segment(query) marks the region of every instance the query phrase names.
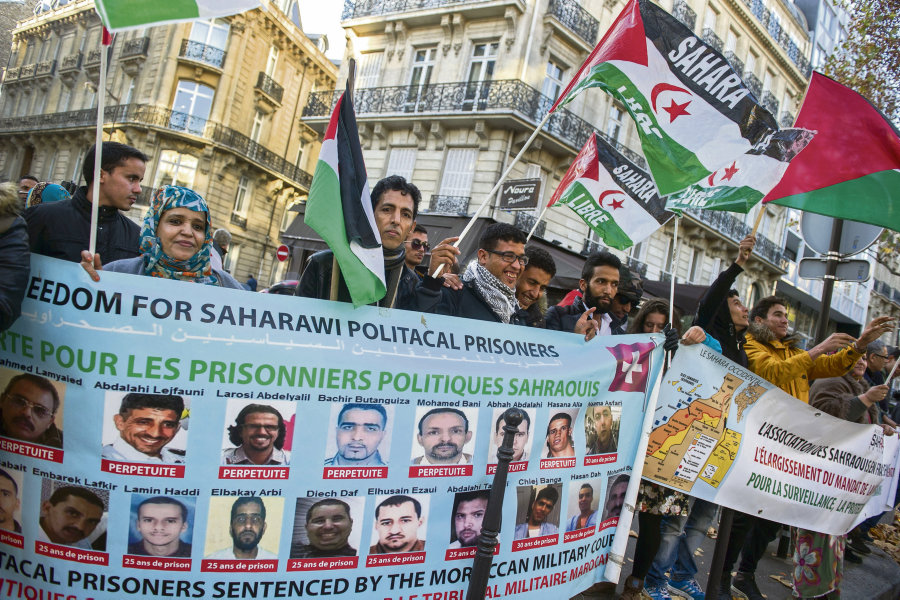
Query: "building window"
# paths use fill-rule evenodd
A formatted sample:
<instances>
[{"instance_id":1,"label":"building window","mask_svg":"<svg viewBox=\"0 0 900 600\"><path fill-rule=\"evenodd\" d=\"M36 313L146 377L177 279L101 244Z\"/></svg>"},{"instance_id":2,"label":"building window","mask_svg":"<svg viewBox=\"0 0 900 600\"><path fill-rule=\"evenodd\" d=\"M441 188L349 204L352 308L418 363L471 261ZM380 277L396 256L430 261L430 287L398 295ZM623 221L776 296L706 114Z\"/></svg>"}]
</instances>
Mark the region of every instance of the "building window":
<instances>
[{"instance_id":1,"label":"building window","mask_svg":"<svg viewBox=\"0 0 900 600\"><path fill-rule=\"evenodd\" d=\"M471 148L452 148L448 150L441 181L439 194L443 196L458 197L470 197L473 178L476 168L477 149Z\"/></svg>"},{"instance_id":2,"label":"building window","mask_svg":"<svg viewBox=\"0 0 900 600\"><path fill-rule=\"evenodd\" d=\"M258 143L261 136L265 118L261 111L257 110L255 113L251 130L250 136L251 140Z\"/></svg>"},{"instance_id":3,"label":"building window","mask_svg":"<svg viewBox=\"0 0 900 600\"><path fill-rule=\"evenodd\" d=\"M749 50L745 66L745 74L755 74L756 63L757 61L757 56L755 52L751 50Z\"/></svg>"},{"instance_id":4,"label":"building window","mask_svg":"<svg viewBox=\"0 0 900 600\"><path fill-rule=\"evenodd\" d=\"M204 131L206 123L210 113L215 91L214 89L208 86L191 81L182 80L178 83L170 121L170 128L201 135Z\"/></svg>"},{"instance_id":5,"label":"building window","mask_svg":"<svg viewBox=\"0 0 900 600\"><path fill-rule=\"evenodd\" d=\"M232 241L229 245L228 250L224 258L223 263L224 269L233 275L237 272L236 269L239 259L242 247L242 244L235 242L233 238Z\"/></svg>"},{"instance_id":6,"label":"building window","mask_svg":"<svg viewBox=\"0 0 900 600\"><path fill-rule=\"evenodd\" d=\"M268 55L265 69L265 73L268 77L273 78L277 65L279 55L280 51L276 46L271 46Z\"/></svg>"},{"instance_id":7,"label":"building window","mask_svg":"<svg viewBox=\"0 0 900 600\"><path fill-rule=\"evenodd\" d=\"M132 102L135 88L135 77L128 77L128 82L127 91L123 100L123 104L129 104Z\"/></svg>"},{"instance_id":8,"label":"building window","mask_svg":"<svg viewBox=\"0 0 900 600\"><path fill-rule=\"evenodd\" d=\"M610 104L609 117L606 132L610 139L615 142L620 142L622 132L624 125L624 112L620 107L613 103Z\"/></svg>"},{"instance_id":9,"label":"building window","mask_svg":"<svg viewBox=\"0 0 900 600\"><path fill-rule=\"evenodd\" d=\"M160 153L159 163L154 186L156 188L165 185L174 185L193 188L198 162L197 158L189 155L183 154L170 150L165 150Z\"/></svg>"},{"instance_id":10,"label":"building window","mask_svg":"<svg viewBox=\"0 0 900 600\"><path fill-rule=\"evenodd\" d=\"M232 213L246 218L251 199L250 188L250 179L246 176L241 176L238 184Z\"/></svg>"},{"instance_id":11,"label":"building window","mask_svg":"<svg viewBox=\"0 0 900 600\"><path fill-rule=\"evenodd\" d=\"M563 67L551 60L547 64L545 78L542 90L543 95L554 101L557 99L563 87L562 82L565 71Z\"/></svg>"},{"instance_id":12,"label":"building window","mask_svg":"<svg viewBox=\"0 0 900 600\"><path fill-rule=\"evenodd\" d=\"M701 273L703 256L702 250L697 249L692 249L692 254L688 279L690 283L698 283L698 279Z\"/></svg>"},{"instance_id":13,"label":"building window","mask_svg":"<svg viewBox=\"0 0 900 600\"><path fill-rule=\"evenodd\" d=\"M489 83L492 79L499 46L498 42L476 44L473 49L469 65L465 100L463 108L467 110L484 108L488 95L490 87Z\"/></svg>"},{"instance_id":14,"label":"building window","mask_svg":"<svg viewBox=\"0 0 900 600\"><path fill-rule=\"evenodd\" d=\"M735 53L739 36L733 29L729 28L726 34L725 44L724 48L726 52L730 52Z\"/></svg>"},{"instance_id":15,"label":"building window","mask_svg":"<svg viewBox=\"0 0 900 600\"><path fill-rule=\"evenodd\" d=\"M280 231L283 232L287 230L287 229L293 221L295 217L299 216L299 213L292 209L302 203L297 202L293 202L295 203L285 204L284 210L280 226Z\"/></svg>"},{"instance_id":16,"label":"building window","mask_svg":"<svg viewBox=\"0 0 900 600\"><path fill-rule=\"evenodd\" d=\"M436 47L417 49L413 58L413 65L411 73L407 99L408 104L416 105L423 92L428 85L433 71L436 52Z\"/></svg>"},{"instance_id":17,"label":"building window","mask_svg":"<svg viewBox=\"0 0 900 600\"><path fill-rule=\"evenodd\" d=\"M357 83L357 88L369 88L378 86L383 61L384 51L361 53L359 64Z\"/></svg>"},{"instance_id":18,"label":"building window","mask_svg":"<svg viewBox=\"0 0 900 600\"><path fill-rule=\"evenodd\" d=\"M189 40L225 51L227 47L227 42L230 29L229 23L223 19L217 19L205 21L193 21Z\"/></svg>"},{"instance_id":19,"label":"building window","mask_svg":"<svg viewBox=\"0 0 900 600\"><path fill-rule=\"evenodd\" d=\"M704 29L708 29L715 33L718 19L718 14L709 4L706 8L704 20Z\"/></svg>"},{"instance_id":20,"label":"building window","mask_svg":"<svg viewBox=\"0 0 900 600\"><path fill-rule=\"evenodd\" d=\"M775 74L770 71L771 70L766 69L764 77L763 88L766 91L773 91L775 83Z\"/></svg>"},{"instance_id":21,"label":"building window","mask_svg":"<svg viewBox=\"0 0 900 600\"><path fill-rule=\"evenodd\" d=\"M295 161L296 166L302 169L304 164L304 159L306 150L309 144L302 138L298 140L298 146L296 162Z\"/></svg>"},{"instance_id":22,"label":"building window","mask_svg":"<svg viewBox=\"0 0 900 600\"><path fill-rule=\"evenodd\" d=\"M55 181L54 172L56 167L58 152L54 150L50 156L49 163L46 170L46 176L44 181Z\"/></svg>"},{"instance_id":23,"label":"building window","mask_svg":"<svg viewBox=\"0 0 900 600\"><path fill-rule=\"evenodd\" d=\"M385 176L394 175L398 175L402 176L409 181L412 179L417 150L414 148L395 147L391 149L386 169Z\"/></svg>"}]
</instances>

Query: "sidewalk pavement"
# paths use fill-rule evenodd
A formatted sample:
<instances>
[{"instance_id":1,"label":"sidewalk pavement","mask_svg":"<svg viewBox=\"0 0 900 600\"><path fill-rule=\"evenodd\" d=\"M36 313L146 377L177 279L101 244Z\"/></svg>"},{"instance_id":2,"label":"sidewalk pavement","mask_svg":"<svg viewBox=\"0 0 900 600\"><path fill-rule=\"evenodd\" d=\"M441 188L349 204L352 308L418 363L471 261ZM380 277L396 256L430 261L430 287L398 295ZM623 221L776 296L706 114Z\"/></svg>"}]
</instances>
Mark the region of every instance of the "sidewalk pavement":
<instances>
[{"instance_id":1,"label":"sidewalk pavement","mask_svg":"<svg viewBox=\"0 0 900 600\"><path fill-rule=\"evenodd\" d=\"M844 561L844 578L841 588L841 600L900 600L900 566L884 552L872 544L868 544L873 553L863 556L862 564L854 564ZM768 600L787 600L793 598L790 586L792 564L790 555L785 559L777 558L778 538L769 547L765 555L758 565L756 576L757 585ZM695 557L699 568L698 581L704 589L715 544L715 539L705 538L701 548L701 554ZM611 599L615 600L621 592L626 577L630 574L635 543L635 537L630 537L626 559L616 594ZM577 595L571 600L590 600L586 597ZM787 586L773 578L773 576L787 582ZM637 519L635 519L632 528L637 531ZM706 596L713 599L715 595ZM738 594L735 599L742 598Z\"/></svg>"}]
</instances>

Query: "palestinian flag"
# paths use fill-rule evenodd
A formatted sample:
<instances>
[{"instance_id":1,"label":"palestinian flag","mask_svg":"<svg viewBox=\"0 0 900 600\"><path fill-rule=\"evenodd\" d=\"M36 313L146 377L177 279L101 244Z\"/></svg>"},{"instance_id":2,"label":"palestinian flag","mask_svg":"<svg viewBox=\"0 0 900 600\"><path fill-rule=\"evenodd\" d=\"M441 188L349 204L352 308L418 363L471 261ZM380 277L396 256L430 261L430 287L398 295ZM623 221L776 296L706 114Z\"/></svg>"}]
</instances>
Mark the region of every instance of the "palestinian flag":
<instances>
[{"instance_id":1,"label":"palestinian flag","mask_svg":"<svg viewBox=\"0 0 900 600\"><path fill-rule=\"evenodd\" d=\"M814 72L795 126L818 130L816 136L803 153L789 165L782 179L763 199L763 203L770 202L837 218L859 221L900 231L900 134L884 116L864 98L850 89L819 73Z\"/></svg>"},{"instance_id":2,"label":"palestinian flag","mask_svg":"<svg viewBox=\"0 0 900 600\"><path fill-rule=\"evenodd\" d=\"M198 19L207 19L245 12L261 6L261 0L95 0L95 7L104 25L111 31L116 31L152 25Z\"/></svg>"},{"instance_id":3,"label":"palestinian flag","mask_svg":"<svg viewBox=\"0 0 900 600\"><path fill-rule=\"evenodd\" d=\"M590 136L549 201L548 207L558 204L567 205L592 228L607 246L622 250L630 247L651 235L674 215L666 211L650 176L622 155L595 132Z\"/></svg>"},{"instance_id":4,"label":"palestinian flag","mask_svg":"<svg viewBox=\"0 0 900 600\"><path fill-rule=\"evenodd\" d=\"M551 109L564 105L586 88L599 87L620 101L635 120L643 152L660 194L667 195L677 192L727 166L779 128L773 116L760 106L724 57L673 17L648 0L630 0Z\"/></svg>"},{"instance_id":5,"label":"palestinian flag","mask_svg":"<svg viewBox=\"0 0 900 600\"><path fill-rule=\"evenodd\" d=\"M761 200L780 180L792 159L809 144L816 133L805 129L791 128L775 132L767 141L740 157L727 167L718 170L704 180L668 197L666 208L673 211L692 209L721 210L742 213L746 213Z\"/></svg>"},{"instance_id":6,"label":"palestinian flag","mask_svg":"<svg viewBox=\"0 0 900 600\"><path fill-rule=\"evenodd\" d=\"M335 107L325 134L306 205L304 222L318 233L334 253L355 307L376 302L385 296L384 262L380 236L374 218L366 172L354 113L350 96L344 93Z\"/></svg>"}]
</instances>

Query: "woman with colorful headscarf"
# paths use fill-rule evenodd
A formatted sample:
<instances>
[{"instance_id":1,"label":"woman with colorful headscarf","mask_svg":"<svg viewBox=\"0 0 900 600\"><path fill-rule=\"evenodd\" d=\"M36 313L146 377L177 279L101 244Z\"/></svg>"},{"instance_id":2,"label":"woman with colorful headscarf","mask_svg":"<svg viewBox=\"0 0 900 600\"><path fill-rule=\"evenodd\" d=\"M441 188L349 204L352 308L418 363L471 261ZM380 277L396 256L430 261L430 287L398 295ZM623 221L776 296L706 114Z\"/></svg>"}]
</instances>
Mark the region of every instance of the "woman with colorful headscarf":
<instances>
[{"instance_id":1,"label":"woman with colorful headscarf","mask_svg":"<svg viewBox=\"0 0 900 600\"><path fill-rule=\"evenodd\" d=\"M158 189L145 216L140 243L141 256L116 261L101 267L98 255L93 256L87 251L82 252L82 265L95 281L99 281L99 269L185 281L236 289L246 289L227 272L212 267L210 263L210 253L212 246L210 216L208 206L201 196L188 188L167 185Z\"/></svg>"},{"instance_id":2,"label":"woman with colorful headscarf","mask_svg":"<svg viewBox=\"0 0 900 600\"><path fill-rule=\"evenodd\" d=\"M40 182L33 187L28 193L26 200L26 207L30 207L44 203L51 203L68 199L72 196L63 186L47 182Z\"/></svg>"}]
</instances>

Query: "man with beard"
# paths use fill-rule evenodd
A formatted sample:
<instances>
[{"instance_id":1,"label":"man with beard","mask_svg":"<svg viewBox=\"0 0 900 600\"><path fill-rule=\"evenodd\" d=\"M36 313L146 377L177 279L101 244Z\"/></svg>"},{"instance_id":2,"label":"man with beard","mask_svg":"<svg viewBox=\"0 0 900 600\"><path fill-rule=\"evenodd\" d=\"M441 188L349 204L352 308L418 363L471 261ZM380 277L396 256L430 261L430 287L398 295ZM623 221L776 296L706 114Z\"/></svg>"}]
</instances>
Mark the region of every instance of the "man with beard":
<instances>
[{"instance_id":1,"label":"man with beard","mask_svg":"<svg viewBox=\"0 0 900 600\"><path fill-rule=\"evenodd\" d=\"M583 267L579 287L583 294L582 298L576 298L570 306L553 306L548 309L545 318L545 325L547 329L579 333L585 336L586 341L597 335L611 335L611 319L608 313L619 286L621 263L620 259L608 251L604 250L590 254Z\"/></svg>"},{"instance_id":2,"label":"man with beard","mask_svg":"<svg viewBox=\"0 0 900 600\"><path fill-rule=\"evenodd\" d=\"M435 465L471 464L472 455L463 453L463 447L472 439L472 433L469 429L468 419L462 411L454 408L437 408L429 411L419 420L417 440L424 450L424 455L415 458L412 464Z\"/></svg>"},{"instance_id":3,"label":"man with beard","mask_svg":"<svg viewBox=\"0 0 900 600\"><path fill-rule=\"evenodd\" d=\"M578 501L579 513L572 517L566 528L566 532L574 531L587 528L592 528L596 527L597 521L597 511L591 509L594 497L594 492L593 487L586 483L581 485L578 496Z\"/></svg>"},{"instance_id":4,"label":"man with beard","mask_svg":"<svg viewBox=\"0 0 900 600\"><path fill-rule=\"evenodd\" d=\"M575 453L571 427L572 419L570 415L566 413L561 412L552 416L548 425L546 438L547 454L547 458L564 457L574 457Z\"/></svg>"},{"instance_id":5,"label":"man with beard","mask_svg":"<svg viewBox=\"0 0 900 600\"><path fill-rule=\"evenodd\" d=\"M404 495L395 495L387 498L376 507L375 516L375 529L378 535L378 542L370 547L369 554L382 554L424 551L425 540L418 540L418 530L424 523L421 504L417 499Z\"/></svg>"},{"instance_id":6,"label":"man with beard","mask_svg":"<svg viewBox=\"0 0 900 600\"><path fill-rule=\"evenodd\" d=\"M60 405L60 399L56 389L48 379L28 373L15 376L9 382L0 397L0 435L14 439L62 449L63 435L53 422Z\"/></svg>"},{"instance_id":7,"label":"man with beard","mask_svg":"<svg viewBox=\"0 0 900 600\"><path fill-rule=\"evenodd\" d=\"M525 522L516 525L514 539L518 540L558 534L558 526L545 521L554 508L559 498L559 491L554 486L547 486L539 491L527 512Z\"/></svg>"},{"instance_id":8,"label":"man with beard","mask_svg":"<svg viewBox=\"0 0 900 600\"><path fill-rule=\"evenodd\" d=\"M278 559L277 555L258 546L266 530L266 508L261 498L252 496L242 496L235 501L231 508L230 531L233 542L232 547L215 552L206 558L213 560L257 560Z\"/></svg>"},{"instance_id":9,"label":"man with beard","mask_svg":"<svg viewBox=\"0 0 900 600\"><path fill-rule=\"evenodd\" d=\"M513 441L513 456L510 462L519 462L527 460L525 449L527 445L530 427L530 417L527 412L523 410L522 413L524 416L518 427L518 431L515 435ZM502 446L503 439L505 434L504 429L506 424L502 412L495 422L495 442L498 449ZM489 457L489 463L493 464L496 458L496 452Z\"/></svg>"},{"instance_id":10,"label":"man with beard","mask_svg":"<svg viewBox=\"0 0 900 600\"><path fill-rule=\"evenodd\" d=\"M615 517L619 517L623 506L630 477L624 474L620 474L612 480L604 508L604 513L602 517L602 521Z\"/></svg>"},{"instance_id":11,"label":"man with beard","mask_svg":"<svg viewBox=\"0 0 900 600\"><path fill-rule=\"evenodd\" d=\"M476 546L478 537L480 533L490 494L486 489L477 491L463 492L455 494L452 516L454 539L450 544L448 548L453 549Z\"/></svg>"},{"instance_id":12,"label":"man with beard","mask_svg":"<svg viewBox=\"0 0 900 600\"><path fill-rule=\"evenodd\" d=\"M181 396L171 395L136 393L129 393L123 397L118 414L114 415L113 420L120 435L112 443L104 446L102 452L102 458L113 461L130 462L157 462L169 464L177 464L184 463L184 450L171 450L165 447L176 435L180 427L180 421L184 408L184 402Z\"/></svg>"},{"instance_id":13,"label":"man with beard","mask_svg":"<svg viewBox=\"0 0 900 600\"><path fill-rule=\"evenodd\" d=\"M223 450L222 464L253 465L285 465L290 463L290 453L283 450L286 434L286 428L281 414L272 406L257 404L249 404L239 412L233 425L228 427L229 439L235 447Z\"/></svg>"},{"instance_id":14,"label":"man with beard","mask_svg":"<svg viewBox=\"0 0 900 600\"><path fill-rule=\"evenodd\" d=\"M617 450L617 440L612 431L613 421L612 411L610 406L602 405L591 407L595 437L593 442L587 449L587 454L590 455L615 453Z\"/></svg>"},{"instance_id":15,"label":"man with beard","mask_svg":"<svg viewBox=\"0 0 900 600\"><path fill-rule=\"evenodd\" d=\"M0 469L0 530L10 531L18 533L22 532L21 524L14 520L14 514L20 507L20 501L18 497L18 484L7 471Z\"/></svg>"},{"instance_id":16,"label":"man with beard","mask_svg":"<svg viewBox=\"0 0 900 600\"><path fill-rule=\"evenodd\" d=\"M92 492L84 487L64 486L56 489L47 501L41 503L39 523L41 529L37 537L37 541L70 546L89 550L93 548L86 538L92 534L101 521L105 508L103 502Z\"/></svg>"},{"instance_id":17,"label":"man with beard","mask_svg":"<svg viewBox=\"0 0 900 600\"><path fill-rule=\"evenodd\" d=\"M548 252L540 248L531 247L525 250L525 254L528 258L528 264L518 278L516 284L516 298L520 307L518 313L520 320L530 327L544 328L544 316L540 308L539 300L544 294L551 280L556 275L556 266L554 260Z\"/></svg>"},{"instance_id":18,"label":"man with beard","mask_svg":"<svg viewBox=\"0 0 900 600\"><path fill-rule=\"evenodd\" d=\"M391 175L379 181L371 191L371 200L375 223L380 237L384 259L384 276L387 290L384 298L378 302L378 306L400 308L413 308L419 278L405 266L404 242L414 227L421 195L417 187L398 175ZM333 250L323 250L313 255L302 274L295 295L309 298L330 299L333 258ZM338 284L337 301L351 302L351 296L342 275Z\"/></svg>"},{"instance_id":19,"label":"man with beard","mask_svg":"<svg viewBox=\"0 0 900 600\"><path fill-rule=\"evenodd\" d=\"M348 540L352 529L353 521L350 515L350 506L345 502L332 498L327 498L317 502L310 507L306 515L305 526L309 544L293 543L290 552L290 558L315 558L349 556L357 556L357 550L349 545Z\"/></svg>"},{"instance_id":20,"label":"man with beard","mask_svg":"<svg viewBox=\"0 0 900 600\"><path fill-rule=\"evenodd\" d=\"M188 528L188 511L186 506L174 498L159 496L144 499L137 507L136 528L142 540L128 545L127 553L131 555L189 558L191 554L192 545L183 541L179 538Z\"/></svg>"},{"instance_id":21,"label":"man with beard","mask_svg":"<svg viewBox=\"0 0 900 600\"><path fill-rule=\"evenodd\" d=\"M386 466L381 457L378 448L384 437L386 429L387 415L383 406L378 404L354 403L349 403L342 406L337 418L336 437L337 453L332 457L324 461L326 466L338 465L367 466Z\"/></svg>"}]
</instances>

